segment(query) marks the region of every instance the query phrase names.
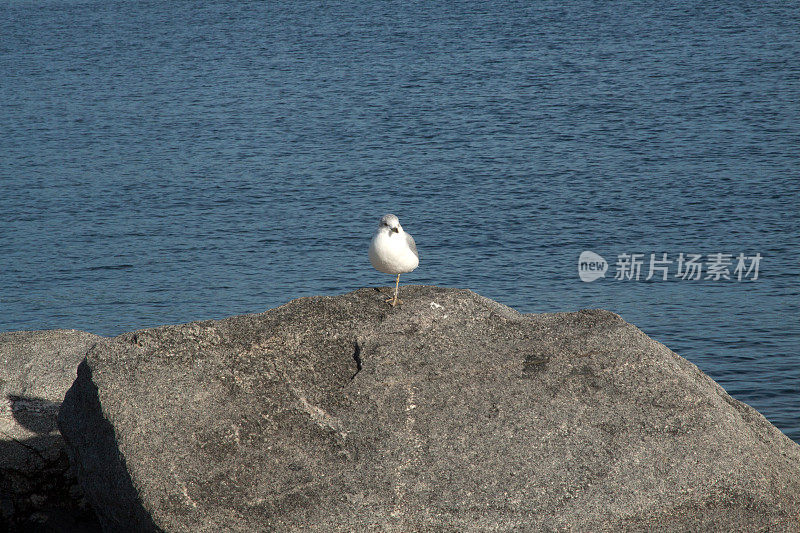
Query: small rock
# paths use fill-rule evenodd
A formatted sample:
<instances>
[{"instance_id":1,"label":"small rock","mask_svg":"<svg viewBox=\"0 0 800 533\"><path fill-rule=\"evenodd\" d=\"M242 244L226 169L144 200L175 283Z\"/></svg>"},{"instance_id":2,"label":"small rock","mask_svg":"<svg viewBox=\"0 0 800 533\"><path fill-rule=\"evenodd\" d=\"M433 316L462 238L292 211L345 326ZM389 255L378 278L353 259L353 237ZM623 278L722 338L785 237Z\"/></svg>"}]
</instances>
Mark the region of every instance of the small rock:
<instances>
[{"instance_id":1,"label":"small rock","mask_svg":"<svg viewBox=\"0 0 800 533\"><path fill-rule=\"evenodd\" d=\"M101 338L84 332L70 330L0 333L0 531L30 531L49 521L54 515L75 515L95 527L83 531L99 531L99 525L85 509L80 510L69 490L79 491L74 476L67 476L68 463L63 440L56 426L56 418L63 396L74 380L77 366L84 358L89 347ZM47 531L70 531L54 524ZM63 518L53 521L63 523Z\"/></svg>"}]
</instances>

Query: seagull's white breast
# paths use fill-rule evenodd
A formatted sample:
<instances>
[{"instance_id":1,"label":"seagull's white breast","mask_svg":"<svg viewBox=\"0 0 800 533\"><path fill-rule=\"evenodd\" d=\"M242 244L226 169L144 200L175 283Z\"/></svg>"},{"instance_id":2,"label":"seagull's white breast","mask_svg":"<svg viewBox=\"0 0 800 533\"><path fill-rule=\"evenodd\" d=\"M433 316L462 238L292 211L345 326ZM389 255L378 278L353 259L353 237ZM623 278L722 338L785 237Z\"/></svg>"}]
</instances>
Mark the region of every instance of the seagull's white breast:
<instances>
[{"instance_id":1,"label":"seagull's white breast","mask_svg":"<svg viewBox=\"0 0 800 533\"><path fill-rule=\"evenodd\" d=\"M419 258L409 247L406 241L406 236L404 231L396 233L385 230L379 231L373 236L369 250L369 255L370 261L374 268L382 272L389 274L399 274L413 271L419 265Z\"/></svg>"}]
</instances>

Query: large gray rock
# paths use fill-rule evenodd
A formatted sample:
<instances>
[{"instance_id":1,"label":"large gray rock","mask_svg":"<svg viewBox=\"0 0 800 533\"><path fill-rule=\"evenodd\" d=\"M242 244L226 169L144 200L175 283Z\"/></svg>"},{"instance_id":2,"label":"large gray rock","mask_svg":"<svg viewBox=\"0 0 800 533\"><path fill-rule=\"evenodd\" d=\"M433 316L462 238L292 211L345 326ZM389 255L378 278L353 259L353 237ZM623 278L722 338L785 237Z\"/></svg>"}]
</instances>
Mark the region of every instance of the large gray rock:
<instances>
[{"instance_id":1,"label":"large gray rock","mask_svg":"<svg viewBox=\"0 0 800 533\"><path fill-rule=\"evenodd\" d=\"M408 286L402 289L403 306L390 309L379 291L365 288L343 296L303 298L262 314L139 331L94 345L60 411L59 423L84 486L108 531L160 529L173 532L296 530L305 527L320 531L574 531L800 530L800 448L749 406L735 400L700 370L613 313L601 310L526 316L465 290Z\"/></svg>"},{"instance_id":2,"label":"large gray rock","mask_svg":"<svg viewBox=\"0 0 800 533\"><path fill-rule=\"evenodd\" d=\"M0 530L23 531L99 531L99 525L81 494L74 477L70 475L63 440L56 426L56 416L63 397L75 379L77 366L84 358L89 347L101 338L91 334L72 330L0 333Z\"/></svg>"}]
</instances>

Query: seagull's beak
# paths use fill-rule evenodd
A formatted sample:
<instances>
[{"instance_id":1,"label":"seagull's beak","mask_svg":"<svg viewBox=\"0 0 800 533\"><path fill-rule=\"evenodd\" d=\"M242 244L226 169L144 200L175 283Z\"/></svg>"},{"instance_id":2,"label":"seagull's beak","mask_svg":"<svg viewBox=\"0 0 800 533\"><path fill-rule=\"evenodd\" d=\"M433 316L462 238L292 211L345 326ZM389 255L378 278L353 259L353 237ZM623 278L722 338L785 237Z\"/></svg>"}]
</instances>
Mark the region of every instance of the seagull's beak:
<instances>
[{"instance_id":1,"label":"seagull's beak","mask_svg":"<svg viewBox=\"0 0 800 533\"><path fill-rule=\"evenodd\" d=\"M390 232L399 233L399 231L397 227L392 227Z\"/></svg>"}]
</instances>

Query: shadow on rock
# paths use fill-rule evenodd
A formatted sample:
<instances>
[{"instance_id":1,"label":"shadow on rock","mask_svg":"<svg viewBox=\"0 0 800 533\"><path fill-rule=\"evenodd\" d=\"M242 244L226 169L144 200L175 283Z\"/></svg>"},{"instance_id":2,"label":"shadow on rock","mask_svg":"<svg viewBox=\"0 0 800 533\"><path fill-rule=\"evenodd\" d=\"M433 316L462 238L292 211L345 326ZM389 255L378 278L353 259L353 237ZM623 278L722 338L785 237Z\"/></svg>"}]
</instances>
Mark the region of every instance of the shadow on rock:
<instances>
[{"instance_id":1,"label":"shadow on rock","mask_svg":"<svg viewBox=\"0 0 800 533\"><path fill-rule=\"evenodd\" d=\"M55 427L55 418L60 404L39 398L15 395L7 395L5 404L10 408L13 420L0 433L0 530L12 532L87 532L101 532L100 525L94 513L86 501L70 470L62 438Z\"/></svg>"},{"instance_id":2,"label":"shadow on rock","mask_svg":"<svg viewBox=\"0 0 800 533\"><path fill-rule=\"evenodd\" d=\"M26 429L39 435L43 435L48 434L56 429L55 424L55 419L57 415L60 404L45 399L25 396L13 395L9 395L7 398L11 408L12 415L16 422Z\"/></svg>"},{"instance_id":3,"label":"shadow on rock","mask_svg":"<svg viewBox=\"0 0 800 533\"><path fill-rule=\"evenodd\" d=\"M103 417L97 388L92 381L92 370L84 360L78 367L78 378L68 391L58 416L58 424L68 444L67 452L83 489L91 501L100 521L107 531L120 531L161 532L144 508L126 466L124 457L120 452L113 426ZM83 463L78 455L86 450L100 450L96 457L114 459ZM105 480L104 484L95 484L93 476L99 475ZM115 503L119 506L117 514L110 513ZM84 414L89 414L84 418L80 417Z\"/></svg>"}]
</instances>

